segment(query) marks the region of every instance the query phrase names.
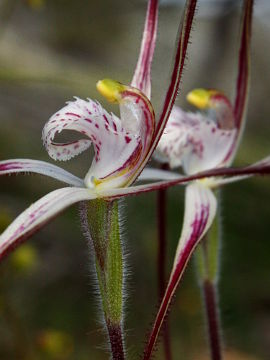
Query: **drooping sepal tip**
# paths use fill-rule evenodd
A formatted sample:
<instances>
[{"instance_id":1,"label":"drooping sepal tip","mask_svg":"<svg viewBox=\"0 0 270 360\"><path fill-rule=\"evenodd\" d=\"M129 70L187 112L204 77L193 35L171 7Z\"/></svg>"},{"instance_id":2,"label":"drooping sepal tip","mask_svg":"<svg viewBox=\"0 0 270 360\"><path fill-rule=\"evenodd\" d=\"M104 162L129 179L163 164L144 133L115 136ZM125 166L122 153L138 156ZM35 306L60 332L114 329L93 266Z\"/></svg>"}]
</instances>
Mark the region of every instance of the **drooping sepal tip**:
<instances>
[{"instance_id":1,"label":"drooping sepal tip","mask_svg":"<svg viewBox=\"0 0 270 360\"><path fill-rule=\"evenodd\" d=\"M105 78L107 79L99 80L96 85L97 89L101 95L105 97L109 102L114 103L120 103L120 102L122 98L121 94L126 90L126 86L117 81L111 79Z\"/></svg>"}]
</instances>

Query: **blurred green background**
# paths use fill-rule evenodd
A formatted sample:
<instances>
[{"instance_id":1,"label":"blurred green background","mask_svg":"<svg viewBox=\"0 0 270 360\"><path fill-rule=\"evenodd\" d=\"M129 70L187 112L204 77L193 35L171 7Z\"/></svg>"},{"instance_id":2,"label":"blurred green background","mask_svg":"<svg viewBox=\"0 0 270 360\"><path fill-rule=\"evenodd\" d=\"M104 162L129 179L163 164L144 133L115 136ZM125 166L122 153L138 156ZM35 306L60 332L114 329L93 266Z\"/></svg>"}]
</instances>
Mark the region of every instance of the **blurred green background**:
<instances>
[{"instance_id":1,"label":"blurred green background","mask_svg":"<svg viewBox=\"0 0 270 360\"><path fill-rule=\"evenodd\" d=\"M97 99L117 113L118 109L108 105L96 92L95 82L107 76L125 83L130 82L137 59L145 13L146 2L142 0L46 0L0 0L0 159L17 158L32 158L50 161L41 141L41 131L48 118L74 96ZM104 340L93 272L93 259L89 259L87 244L81 233L77 208L73 207L32 238L0 265L0 359L91 359L100 360L109 358ZM220 289L221 315L227 352L225 359L236 360L268 359L270 351L270 243L269 239L270 191L269 179L257 178L227 186L222 193L223 238ZM130 359L138 359L158 304L156 278L157 230L155 214L156 194L147 194L127 199L123 203L126 260L128 265L126 320L127 344ZM185 72L177 103L187 109L185 94L194 87L215 87L224 90L232 98L236 74L240 11L230 0L214 16L213 3L201 4L195 24ZM252 51L252 83L246 132L235 163L240 166L250 163L270 153L269 94L270 90L269 53L270 44L269 25L265 15L255 16ZM208 358L199 291L197 287L195 266L191 262L175 299L170 318L174 359L199 360ZM24 209L41 196L62 185L53 180L38 176L20 176L0 178L0 232ZM172 60L175 37L182 10L175 2L160 9L158 40L153 67L153 103L157 112L161 107ZM180 231L183 212L183 188L169 189L168 271L171 264ZM81 177L86 173L91 161L87 152L71 162L59 164ZM155 359L163 359L162 343Z\"/></svg>"}]
</instances>

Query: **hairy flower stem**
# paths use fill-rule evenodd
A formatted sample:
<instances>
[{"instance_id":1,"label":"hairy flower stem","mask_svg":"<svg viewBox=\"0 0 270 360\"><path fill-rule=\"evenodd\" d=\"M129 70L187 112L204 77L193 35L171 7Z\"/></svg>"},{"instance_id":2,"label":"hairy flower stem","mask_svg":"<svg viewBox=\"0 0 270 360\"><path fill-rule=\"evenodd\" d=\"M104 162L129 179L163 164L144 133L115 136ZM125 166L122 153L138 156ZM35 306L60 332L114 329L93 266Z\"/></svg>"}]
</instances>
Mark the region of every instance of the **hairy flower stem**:
<instances>
[{"instance_id":1,"label":"hairy flower stem","mask_svg":"<svg viewBox=\"0 0 270 360\"><path fill-rule=\"evenodd\" d=\"M167 198L166 189L158 190L157 197L157 210L158 232L158 254L157 258L158 284L159 297L161 300L166 288L166 262L167 246L166 225L167 221L166 216L166 204ZM165 360L171 360L172 358L170 343L169 325L168 318L163 327L163 337ZM163 165L162 167L163 171L168 169L168 165Z\"/></svg>"},{"instance_id":2,"label":"hairy flower stem","mask_svg":"<svg viewBox=\"0 0 270 360\"><path fill-rule=\"evenodd\" d=\"M97 277L100 293L103 312L110 344L112 360L125 360L123 337L123 287L124 283L123 274L123 258L121 241L120 237L119 210L117 201L106 201L102 199L98 199L88 203L88 217L87 215L89 235L92 241L95 254L95 258Z\"/></svg>"},{"instance_id":3,"label":"hairy flower stem","mask_svg":"<svg viewBox=\"0 0 270 360\"><path fill-rule=\"evenodd\" d=\"M199 268L198 272L202 295L204 303L206 323L207 327L209 346L212 360L222 360L222 345L220 324L218 304L217 284L218 278L219 254L219 226L218 213L211 228L199 246L197 253L197 257Z\"/></svg>"}]
</instances>

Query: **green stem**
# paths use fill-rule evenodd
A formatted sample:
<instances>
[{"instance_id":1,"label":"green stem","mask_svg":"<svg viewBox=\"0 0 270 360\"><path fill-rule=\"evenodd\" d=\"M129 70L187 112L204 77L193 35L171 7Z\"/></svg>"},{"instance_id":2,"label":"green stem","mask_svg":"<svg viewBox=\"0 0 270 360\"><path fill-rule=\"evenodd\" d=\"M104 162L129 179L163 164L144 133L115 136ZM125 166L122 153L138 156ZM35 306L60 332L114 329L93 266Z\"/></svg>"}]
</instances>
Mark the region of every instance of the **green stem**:
<instances>
[{"instance_id":1,"label":"green stem","mask_svg":"<svg viewBox=\"0 0 270 360\"><path fill-rule=\"evenodd\" d=\"M205 315L207 326L209 346L212 360L222 360L222 344L218 303L217 284L218 280L219 260L219 251L220 243L219 228L220 226L219 217L218 213L211 228L199 246L197 252L198 270L199 279L204 303Z\"/></svg>"},{"instance_id":2,"label":"green stem","mask_svg":"<svg viewBox=\"0 0 270 360\"><path fill-rule=\"evenodd\" d=\"M95 262L102 307L111 349L112 358L115 360L122 360L126 357L124 355L123 332L123 289L124 285L123 266L123 260L122 247L120 235L119 214L118 201L106 201L102 199L98 199L88 203L87 209L88 211L87 220L89 233L95 253ZM82 221L85 222L85 218L82 213Z\"/></svg>"},{"instance_id":3,"label":"green stem","mask_svg":"<svg viewBox=\"0 0 270 360\"><path fill-rule=\"evenodd\" d=\"M158 254L157 261L158 283L159 299L161 300L163 296L166 289L166 258L167 242L166 225L167 221L166 216L167 208L167 198L166 189L162 189L157 192L157 209L158 231ZM165 360L171 360L172 356L170 340L170 332L168 318L167 319L163 326L163 334L164 356ZM168 166L161 167L165 170L168 170Z\"/></svg>"}]
</instances>

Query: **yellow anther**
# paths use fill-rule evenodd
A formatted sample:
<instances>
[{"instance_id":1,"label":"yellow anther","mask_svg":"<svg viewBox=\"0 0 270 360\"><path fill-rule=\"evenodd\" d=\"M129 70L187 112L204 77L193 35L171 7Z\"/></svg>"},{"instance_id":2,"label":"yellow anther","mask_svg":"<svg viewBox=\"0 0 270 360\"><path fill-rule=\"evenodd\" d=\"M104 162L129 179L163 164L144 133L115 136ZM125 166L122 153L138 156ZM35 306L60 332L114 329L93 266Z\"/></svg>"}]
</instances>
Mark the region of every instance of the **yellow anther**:
<instances>
[{"instance_id":1,"label":"yellow anther","mask_svg":"<svg viewBox=\"0 0 270 360\"><path fill-rule=\"evenodd\" d=\"M115 81L111 79L105 79L98 81L96 85L97 89L100 93L102 95L110 102L113 103L118 103L121 101L122 97L121 98L121 93L126 90L127 87L119 82Z\"/></svg>"},{"instance_id":2,"label":"yellow anther","mask_svg":"<svg viewBox=\"0 0 270 360\"><path fill-rule=\"evenodd\" d=\"M191 103L193 105L200 109L204 109L211 108L213 104L211 102L211 97L214 95L216 95L220 93L216 90L209 90L200 88L190 91L187 95L187 101Z\"/></svg>"}]
</instances>

